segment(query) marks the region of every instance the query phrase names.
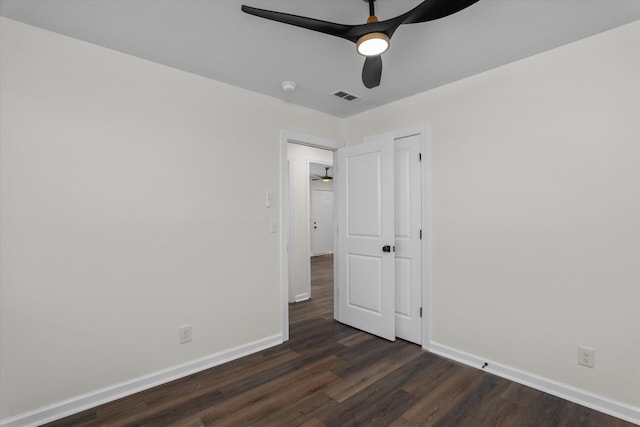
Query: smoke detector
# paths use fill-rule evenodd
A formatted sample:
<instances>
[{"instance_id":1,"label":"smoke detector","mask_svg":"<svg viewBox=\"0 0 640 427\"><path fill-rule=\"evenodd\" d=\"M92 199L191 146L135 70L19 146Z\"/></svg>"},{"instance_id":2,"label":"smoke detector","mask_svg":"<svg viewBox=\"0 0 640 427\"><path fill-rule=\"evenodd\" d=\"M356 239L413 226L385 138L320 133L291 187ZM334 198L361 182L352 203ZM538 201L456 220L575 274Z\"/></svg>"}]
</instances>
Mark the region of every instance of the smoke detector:
<instances>
[{"instance_id":1,"label":"smoke detector","mask_svg":"<svg viewBox=\"0 0 640 427\"><path fill-rule=\"evenodd\" d=\"M295 91L296 85L296 83L292 81L285 81L281 83L282 90L285 92L291 92Z\"/></svg>"}]
</instances>

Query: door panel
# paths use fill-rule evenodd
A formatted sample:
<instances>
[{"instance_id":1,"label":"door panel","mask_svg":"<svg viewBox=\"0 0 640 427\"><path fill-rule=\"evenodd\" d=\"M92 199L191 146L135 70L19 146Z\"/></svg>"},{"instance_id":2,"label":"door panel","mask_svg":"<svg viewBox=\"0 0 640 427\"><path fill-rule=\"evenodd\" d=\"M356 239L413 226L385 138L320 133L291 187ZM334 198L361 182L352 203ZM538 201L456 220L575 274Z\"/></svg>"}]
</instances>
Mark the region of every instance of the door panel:
<instances>
[{"instance_id":1,"label":"door panel","mask_svg":"<svg viewBox=\"0 0 640 427\"><path fill-rule=\"evenodd\" d=\"M371 312L378 315L382 315L382 263L380 257L375 257L352 254L349 254L348 271L349 276L348 281L347 304L351 307Z\"/></svg>"},{"instance_id":2,"label":"door panel","mask_svg":"<svg viewBox=\"0 0 640 427\"><path fill-rule=\"evenodd\" d=\"M339 321L390 340L395 340L395 258L392 252L383 252L383 245L393 246L394 232L394 148L392 140L373 139L368 143L337 150L336 186L338 201L338 253L336 259L339 266L337 275L338 291Z\"/></svg>"},{"instance_id":3,"label":"door panel","mask_svg":"<svg viewBox=\"0 0 640 427\"><path fill-rule=\"evenodd\" d=\"M347 203L348 233L349 237L366 237L378 239L382 237L380 188L381 174L381 158L382 152L374 152L346 157L347 187Z\"/></svg>"},{"instance_id":4,"label":"door panel","mask_svg":"<svg viewBox=\"0 0 640 427\"><path fill-rule=\"evenodd\" d=\"M411 281L411 259L396 257L396 265L395 269L396 285L396 295L396 317L401 316L407 318L411 318L411 307L412 295L410 286L405 285Z\"/></svg>"},{"instance_id":5,"label":"door panel","mask_svg":"<svg viewBox=\"0 0 640 427\"><path fill-rule=\"evenodd\" d=\"M328 189L313 189L311 201L312 220L311 233L311 250L312 254L328 253L333 251L333 191Z\"/></svg>"},{"instance_id":6,"label":"door panel","mask_svg":"<svg viewBox=\"0 0 640 427\"><path fill-rule=\"evenodd\" d=\"M421 340L422 322L420 317L421 295L421 243L420 239L421 219L421 175L419 158L420 148L420 136L417 135L395 140L395 233L396 251L395 256L396 272L395 276L396 312L395 320L397 337L420 344Z\"/></svg>"}]
</instances>

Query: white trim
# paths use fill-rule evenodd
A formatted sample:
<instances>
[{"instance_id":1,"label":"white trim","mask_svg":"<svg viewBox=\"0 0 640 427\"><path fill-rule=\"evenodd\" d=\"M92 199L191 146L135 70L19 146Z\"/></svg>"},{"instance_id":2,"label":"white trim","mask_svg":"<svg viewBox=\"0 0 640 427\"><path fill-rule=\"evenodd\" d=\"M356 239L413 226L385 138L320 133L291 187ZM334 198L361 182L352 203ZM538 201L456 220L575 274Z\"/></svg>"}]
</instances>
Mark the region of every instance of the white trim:
<instances>
[{"instance_id":1,"label":"white trim","mask_svg":"<svg viewBox=\"0 0 640 427\"><path fill-rule=\"evenodd\" d=\"M340 200L341 195L339 191L340 185L336 184L340 181L340 174L338 166L338 151L336 150L333 155L334 199L333 209L334 227L333 234L334 232L334 259L333 263L334 269L333 279L334 289L334 319L339 322L341 321L341 317L339 307L339 290L338 286L339 280L338 280L340 271L339 270L340 267L337 261L339 252L339 208L337 200Z\"/></svg>"},{"instance_id":2,"label":"white trim","mask_svg":"<svg viewBox=\"0 0 640 427\"><path fill-rule=\"evenodd\" d=\"M291 227L289 220L292 216L292 204L289 202L292 198L292 193L291 186L288 184L286 192L286 203L282 204L288 206L286 215L281 218L288 218L286 223L281 219L281 230L286 226L286 234L282 230L283 238L286 236L286 251L285 256L287 257L284 268L286 268L287 275L282 279L285 281L286 303L293 303L292 295L293 295L292 279L294 275L293 263L288 263L288 248L293 247ZM285 169L286 175L284 178L285 182L290 183L291 178L291 163L287 157ZM288 318L287 316L286 321L288 326Z\"/></svg>"},{"instance_id":3,"label":"white trim","mask_svg":"<svg viewBox=\"0 0 640 427\"><path fill-rule=\"evenodd\" d=\"M304 292L306 293L302 293L295 296L295 303L300 302L308 300L310 298L308 293Z\"/></svg>"},{"instance_id":4,"label":"white trim","mask_svg":"<svg viewBox=\"0 0 640 427\"><path fill-rule=\"evenodd\" d=\"M280 275L281 297L281 322L282 340L286 342L289 338L289 315L288 311L289 297L289 250L288 252L290 229L290 210L289 178L287 158L287 145L289 142L334 151L340 146L339 142L286 130L281 130L280 135L280 217Z\"/></svg>"},{"instance_id":5,"label":"white trim","mask_svg":"<svg viewBox=\"0 0 640 427\"><path fill-rule=\"evenodd\" d=\"M306 146L309 146L334 151L341 147L341 145L338 141L326 139L310 135L303 134L286 130L282 130L280 136L281 141L289 142Z\"/></svg>"},{"instance_id":6,"label":"white trim","mask_svg":"<svg viewBox=\"0 0 640 427\"><path fill-rule=\"evenodd\" d=\"M287 145L289 137L287 132L281 130L280 139L280 213L279 217L280 221L280 270L281 292L281 330L283 341L289 340L289 317L288 312L289 296L290 292L289 287L289 263L290 229L291 204L290 203L290 167L287 156Z\"/></svg>"},{"instance_id":7,"label":"white trim","mask_svg":"<svg viewBox=\"0 0 640 427\"><path fill-rule=\"evenodd\" d=\"M431 128L429 124L425 124L422 128L422 139L421 143L422 151L422 212L423 249L422 272L423 287L422 298L423 309L422 328L423 333L422 346L425 350L430 350L433 324L432 317L432 285L433 263L432 255L433 253L433 242L432 221L433 209L432 196L433 192L432 185L432 157Z\"/></svg>"},{"instance_id":8,"label":"white trim","mask_svg":"<svg viewBox=\"0 0 640 427\"><path fill-rule=\"evenodd\" d=\"M640 407L636 407L611 399L565 384L496 362L435 342L430 342L431 352L461 363L496 375L533 388L581 405L636 424L640 425ZM481 367L487 362L486 368Z\"/></svg>"},{"instance_id":9,"label":"white trim","mask_svg":"<svg viewBox=\"0 0 640 427\"><path fill-rule=\"evenodd\" d=\"M226 350L127 381L100 389L18 415L13 417L0 420L0 427L21 427L36 426L69 416L74 414L148 389L240 358L283 343L281 333Z\"/></svg>"}]
</instances>

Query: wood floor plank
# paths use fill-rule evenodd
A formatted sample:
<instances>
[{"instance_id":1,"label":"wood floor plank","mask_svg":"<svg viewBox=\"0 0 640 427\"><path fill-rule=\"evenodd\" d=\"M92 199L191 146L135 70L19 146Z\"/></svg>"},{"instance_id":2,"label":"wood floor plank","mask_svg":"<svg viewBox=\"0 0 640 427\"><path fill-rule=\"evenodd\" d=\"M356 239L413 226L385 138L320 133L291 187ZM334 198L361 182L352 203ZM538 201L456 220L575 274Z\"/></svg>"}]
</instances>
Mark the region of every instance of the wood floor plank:
<instances>
[{"instance_id":1,"label":"wood floor plank","mask_svg":"<svg viewBox=\"0 0 640 427\"><path fill-rule=\"evenodd\" d=\"M353 334L345 338L338 340L338 343L346 347L351 347L355 345L359 344L363 342L375 340L375 336L363 332Z\"/></svg>"},{"instance_id":2,"label":"wood floor plank","mask_svg":"<svg viewBox=\"0 0 640 427\"><path fill-rule=\"evenodd\" d=\"M314 418L300 425L300 427L328 427L323 423L318 420L318 419Z\"/></svg>"},{"instance_id":3,"label":"wood floor plank","mask_svg":"<svg viewBox=\"0 0 640 427\"><path fill-rule=\"evenodd\" d=\"M404 365L421 354L421 350L413 346L409 347L405 347L398 351L393 352L392 356L385 358L381 358L377 363L370 365L365 368L352 373L344 377L344 379L327 388L328 389L324 392L338 402L342 402L387 375L392 371Z\"/></svg>"},{"instance_id":4,"label":"wood floor plank","mask_svg":"<svg viewBox=\"0 0 640 427\"><path fill-rule=\"evenodd\" d=\"M183 419L175 423L170 424L166 427L205 427L205 426L202 422L199 417L195 416L196 417L192 417L185 419Z\"/></svg>"},{"instance_id":5,"label":"wood floor plank","mask_svg":"<svg viewBox=\"0 0 640 427\"><path fill-rule=\"evenodd\" d=\"M296 399L287 405L283 405L279 410L273 412L270 416L266 416L259 425L264 426L278 425L285 426L296 426L303 425L307 422L313 419L317 419L315 415L332 412L339 404L334 400L324 393L315 393L300 399Z\"/></svg>"},{"instance_id":6,"label":"wood floor plank","mask_svg":"<svg viewBox=\"0 0 640 427\"><path fill-rule=\"evenodd\" d=\"M290 305L290 340L278 346L47 424L54 427L124 426L185 427L225 426L244 427L323 427L378 426L411 427L423 426L474 427L632 427L630 423L424 351L419 346L400 340L390 342L349 327L333 320L333 273L331 255L312 258L312 283L311 300Z\"/></svg>"},{"instance_id":7,"label":"wood floor plank","mask_svg":"<svg viewBox=\"0 0 640 427\"><path fill-rule=\"evenodd\" d=\"M438 426L464 425L493 426L497 423L496 418L497 411L507 402L499 397L509 385L508 380L493 375L480 372L482 375L473 384L469 386L463 395L458 395L450 409L433 425Z\"/></svg>"},{"instance_id":8,"label":"wood floor plank","mask_svg":"<svg viewBox=\"0 0 640 427\"><path fill-rule=\"evenodd\" d=\"M439 378L444 378L449 371L454 371L459 370L459 365L456 365L450 361L430 353L425 353L428 363L423 370L417 372L415 376L409 380L401 387L406 391L413 394L422 396L430 392L433 388L437 386L438 382L433 383Z\"/></svg>"},{"instance_id":9,"label":"wood floor plank","mask_svg":"<svg viewBox=\"0 0 640 427\"><path fill-rule=\"evenodd\" d=\"M205 412L201 417L206 427L229 427L253 425L258 425L263 423L265 418L284 406L289 402L304 398L318 391L328 384L335 382L338 378L330 372L321 372L301 379L297 382L275 394L266 395L265 398L254 401L249 405L244 405L240 410L232 411L224 417L217 416L212 418L210 413Z\"/></svg>"},{"instance_id":10,"label":"wood floor plank","mask_svg":"<svg viewBox=\"0 0 640 427\"><path fill-rule=\"evenodd\" d=\"M501 396L503 398L509 400L522 406L528 407L533 402L534 402L539 395L538 391L524 385L516 383L510 383L506 390Z\"/></svg>"},{"instance_id":11,"label":"wood floor plank","mask_svg":"<svg viewBox=\"0 0 640 427\"><path fill-rule=\"evenodd\" d=\"M479 373L468 369L461 369L450 372L449 375L439 377L440 381L435 385L429 393L424 395L409 409L402 416L403 418L418 425L425 426L433 425L448 413L458 400L464 398L469 392L470 386L476 382L480 377Z\"/></svg>"},{"instance_id":12,"label":"wood floor plank","mask_svg":"<svg viewBox=\"0 0 640 427\"><path fill-rule=\"evenodd\" d=\"M402 390L401 386L423 369L429 362L426 353L422 352L410 363L405 363L392 370L387 371L386 375L369 385L343 402L331 412L330 418L324 418L320 415L320 419L331 425L340 425L347 421L362 425L388 425L400 417L402 413L415 403L417 397ZM380 402L385 402L385 405L380 405Z\"/></svg>"},{"instance_id":13,"label":"wood floor plank","mask_svg":"<svg viewBox=\"0 0 640 427\"><path fill-rule=\"evenodd\" d=\"M232 388L226 391L228 393L233 396L226 399L223 405L216 405L204 410L199 414L206 426L237 412L248 410L255 405L260 405L272 395L279 393L285 393L286 390L308 377L313 377L326 372L332 375L329 371L332 366L339 361L334 355L329 357L305 366L281 376L275 380L265 382L256 387L250 388L242 387L242 392L238 393ZM283 404L288 403L283 400Z\"/></svg>"},{"instance_id":14,"label":"wood floor plank","mask_svg":"<svg viewBox=\"0 0 640 427\"><path fill-rule=\"evenodd\" d=\"M345 406L329 414L319 417L328 427L357 427L365 425L368 426L387 426L394 420L399 417L406 407L412 403L414 397L401 389L396 389L382 399L377 395L359 396L355 396L344 403Z\"/></svg>"}]
</instances>

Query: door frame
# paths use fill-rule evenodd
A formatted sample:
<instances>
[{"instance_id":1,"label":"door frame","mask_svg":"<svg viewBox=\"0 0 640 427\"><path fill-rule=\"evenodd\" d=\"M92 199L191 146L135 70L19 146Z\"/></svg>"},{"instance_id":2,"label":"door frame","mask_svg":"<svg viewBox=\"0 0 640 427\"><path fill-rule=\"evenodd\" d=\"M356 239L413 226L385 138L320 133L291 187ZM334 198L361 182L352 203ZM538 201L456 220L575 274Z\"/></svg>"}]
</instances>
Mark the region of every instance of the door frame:
<instances>
[{"instance_id":1,"label":"door frame","mask_svg":"<svg viewBox=\"0 0 640 427\"><path fill-rule=\"evenodd\" d=\"M289 169L287 157L287 144L291 143L323 149L335 152L339 148L344 145L337 141L304 134L287 130L281 130L280 135L280 163L279 167L280 201L279 223L281 224L279 240L280 252L281 328L282 342L289 340L289 315L288 311L289 303L289 239L291 221L290 214ZM306 248L307 254L310 248Z\"/></svg>"},{"instance_id":2,"label":"door frame","mask_svg":"<svg viewBox=\"0 0 640 427\"><path fill-rule=\"evenodd\" d=\"M385 138L393 140L416 135L420 135L420 144L422 156L421 178L422 224L423 235L422 244L422 305L423 309L422 326L422 348L429 351L431 347L432 312L431 295L432 273L432 235L432 185L431 172L432 168L431 135L431 126L427 123L418 125L395 130L386 133L368 136L363 139L365 144L370 140L381 138ZM334 300L334 317L339 321L339 305L336 297ZM340 179L340 172L337 166L334 153L334 179ZM337 295L338 280L334 280L334 295ZM336 265L334 277L336 277L340 265ZM337 234L338 221L334 225ZM338 209L336 202L333 209ZM337 246L334 253L338 253ZM337 238L334 245L338 244Z\"/></svg>"}]
</instances>

